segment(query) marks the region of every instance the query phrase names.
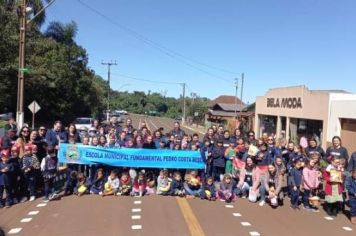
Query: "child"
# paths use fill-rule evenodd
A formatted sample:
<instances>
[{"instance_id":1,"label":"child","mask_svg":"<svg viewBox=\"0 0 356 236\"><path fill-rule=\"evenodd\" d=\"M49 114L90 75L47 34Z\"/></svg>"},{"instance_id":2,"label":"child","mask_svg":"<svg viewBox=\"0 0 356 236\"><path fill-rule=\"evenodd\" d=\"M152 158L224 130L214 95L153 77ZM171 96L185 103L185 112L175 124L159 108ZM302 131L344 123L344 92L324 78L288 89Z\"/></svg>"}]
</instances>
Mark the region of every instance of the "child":
<instances>
[{"instance_id":1,"label":"child","mask_svg":"<svg viewBox=\"0 0 356 236\"><path fill-rule=\"evenodd\" d=\"M203 161L205 164L204 174L203 177L207 176L211 176L212 172L212 162L211 153L212 149L210 145L210 141L211 140L208 139L204 140L204 145L200 150L200 151Z\"/></svg>"},{"instance_id":2,"label":"child","mask_svg":"<svg viewBox=\"0 0 356 236\"><path fill-rule=\"evenodd\" d=\"M77 184L75 188L74 193L79 196L81 196L88 193L90 188L90 185L87 180L86 176L82 173L78 173L77 178Z\"/></svg>"},{"instance_id":3,"label":"child","mask_svg":"<svg viewBox=\"0 0 356 236\"><path fill-rule=\"evenodd\" d=\"M217 142L216 146L213 148L211 156L212 156L212 161L213 167L212 174L214 178L214 181L219 182L223 177L223 175L225 171L225 166L224 149L223 142L220 138Z\"/></svg>"},{"instance_id":4,"label":"child","mask_svg":"<svg viewBox=\"0 0 356 236\"><path fill-rule=\"evenodd\" d=\"M354 166L354 168L351 172L351 176L347 177L345 183L345 187L348 192L350 209L351 221L352 224L356 224L356 169Z\"/></svg>"},{"instance_id":5,"label":"child","mask_svg":"<svg viewBox=\"0 0 356 236\"><path fill-rule=\"evenodd\" d=\"M22 186L24 186L23 181L22 173L20 163L19 153L20 151L20 147L16 145L13 145L11 149L11 157L9 161L10 162L12 163L14 169L11 177L12 189L11 187L12 200L13 204L17 204L21 196L21 193L25 192Z\"/></svg>"},{"instance_id":6,"label":"child","mask_svg":"<svg viewBox=\"0 0 356 236\"><path fill-rule=\"evenodd\" d=\"M90 190L90 193L93 194L97 194L102 195L103 193L105 182L103 170L102 168L99 168L96 173L94 180L92 183Z\"/></svg>"},{"instance_id":7,"label":"child","mask_svg":"<svg viewBox=\"0 0 356 236\"><path fill-rule=\"evenodd\" d=\"M340 202L341 204L343 200L342 192L343 190L342 181L343 183L342 176L340 165L340 159L336 158L335 156L331 156L330 158L331 164L329 164L324 173L324 178L326 182L325 187L325 196L326 210L328 215L333 216L337 216L339 209Z\"/></svg>"},{"instance_id":8,"label":"child","mask_svg":"<svg viewBox=\"0 0 356 236\"><path fill-rule=\"evenodd\" d=\"M225 173L230 174L232 174L232 163L234 158L236 157L237 153L235 149L235 145L234 140L231 139L229 145L229 147L227 147L224 153L225 159L226 159L225 168Z\"/></svg>"},{"instance_id":9,"label":"child","mask_svg":"<svg viewBox=\"0 0 356 236\"><path fill-rule=\"evenodd\" d=\"M299 158L294 160L294 165L290 173L290 182L289 186L291 195L291 208L294 209L299 209L298 204L300 192L303 191L303 180L302 182L303 177L302 172L303 174L303 167L304 163L302 158Z\"/></svg>"},{"instance_id":10,"label":"child","mask_svg":"<svg viewBox=\"0 0 356 236\"><path fill-rule=\"evenodd\" d=\"M173 179L170 187L169 194L169 195L174 196L178 196L183 197L185 196L184 187L184 186L181 175L180 173L176 171L176 172L173 173Z\"/></svg>"},{"instance_id":11,"label":"child","mask_svg":"<svg viewBox=\"0 0 356 236\"><path fill-rule=\"evenodd\" d=\"M172 180L168 177L168 170L166 169L162 170L161 170L159 175L157 179L157 192L155 192L159 195L168 195L168 191L169 191Z\"/></svg>"},{"instance_id":12,"label":"child","mask_svg":"<svg viewBox=\"0 0 356 236\"><path fill-rule=\"evenodd\" d=\"M201 195L201 199L206 199L210 201L215 201L216 199L216 192L215 188L214 181L213 177L207 177L205 180L205 182L202 187Z\"/></svg>"},{"instance_id":13,"label":"child","mask_svg":"<svg viewBox=\"0 0 356 236\"><path fill-rule=\"evenodd\" d=\"M147 171L149 172L145 172L146 184L146 193L144 194L148 195L156 193L155 192L155 182L156 184L155 179L156 179L154 173L151 171Z\"/></svg>"},{"instance_id":14,"label":"child","mask_svg":"<svg viewBox=\"0 0 356 236\"><path fill-rule=\"evenodd\" d=\"M232 176L229 174L225 174L221 183L220 184L220 188L217 192L216 197L222 201L225 201L227 204L236 200L236 196L233 190L234 182L233 184Z\"/></svg>"},{"instance_id":15,"label":"child","mask_svg":"<svg viewBox=\"0 0 356 236\"><path fill-rule=\"evenodd\" d=\"M36 173L35 171L40 169L40 165L38 160L37 157L32 154L32 145L25 145L25 147L24 151L25 151L24 155L21 160L22 160L21 166L27 186L28 189L30 194L30 198L29 201L34 201L35 199L35 195L36 177Z\"/></svg>"},{"instance_id":16,"label":"child","mask_svg":"<svg viewBox=\"0 0 356 236\"><path fill-rule=\"evenodd\" d=\"M308 210L312 209L309 203L309 198L312 197L314 191L314 196L319 184L319 178L317 169L315 167L315 161L314 159L310 159L306 161L306 165L303 169L303 185L304 189L303 196L303 201L304 209Z\"/></svg>"},{"instance_id":17,"label":"child","mask_svg":"<svg viewBox=\"0 0 356 236\"><path fill-rule=\"evenodd\" d=\"M117 194L117 196L128 196L130 195L132 186L131 179L128 173L127 172L123 172L121 177L120 179L119 188Z\"/></svg>"},{"instance_id":18,"label":"child","mask_svg":"<svg viewBox=\"0 0 356 236\"><path fill-rule=\"evenodd\" d=\"M201 184L200 179L196 176L198 175L197 171L193 170L191 171L186 176L186 180L184 184L185 193L189 199L190 198L199 197L200 195L201 188Z\"/></svg>"},{"instance_id":19,"label":"child","mask_svg":"<svg viewBox=\"0 0 356 236\"><path fill-rule=\"evenodd\" d=\"M133 186L131 194L133 196L137 196L141 197L145 195L146 191L146 187L147 181L145 177L145 173L144 171L140 171L138 175L136 177L133 183Z\"/></svg>"},{"instance_id":20,"label":"child","mask_svg":"<svg viewBox=\"0 0 356 236\"><path fill-rule=\"evenodd\" d=\"M105 196L114 195L117 193L119 186L120 180L119 182L118 175L118 171L119 170L116 169L112 170L109 176L107 181L104 186L104 191L102 196Z\"/></svg>"},{"instance_id":21,"label":"child","mask_svg":"<svg viewBox=\"0 0 356 236\"><path fill-rule=\"evenodd\" d=\"M50 146L46 148L48 153L46 157L42 159L41 165L41 169L44 181L44 191L45 195L43 199L44 202L48 202L48 201L53 199L58 195L54 192L53 183L54 181L56 176L58 159L56 155L55 151L53 147Z\"/></svg>"},{"instance_id":22,"label":"child","mask_svg":"<svg viewBox=\"0 0 356 236\"><path fill-rule=\"evenodd\" d=\"M74 193L74 190L77 185L78 181L77 176L78 175L77 171L71 171L69 177L70 178L67 178L65 185L64 195L70 195Z\"/></svg>"},{"instance_id":23,"label":"child","mask_svg":"<svg viewBox=\"0 0 356 236\"><path fill-rule=\"evenodd\" d=\"M2 197L5 189L6 193L6 206L8 209L11 205L11 175L13 171L13 165L9 160L9 151L5 149L1 151L1 155L0 172L0 208L3 208Z\"/></svg>"}]
</instances>

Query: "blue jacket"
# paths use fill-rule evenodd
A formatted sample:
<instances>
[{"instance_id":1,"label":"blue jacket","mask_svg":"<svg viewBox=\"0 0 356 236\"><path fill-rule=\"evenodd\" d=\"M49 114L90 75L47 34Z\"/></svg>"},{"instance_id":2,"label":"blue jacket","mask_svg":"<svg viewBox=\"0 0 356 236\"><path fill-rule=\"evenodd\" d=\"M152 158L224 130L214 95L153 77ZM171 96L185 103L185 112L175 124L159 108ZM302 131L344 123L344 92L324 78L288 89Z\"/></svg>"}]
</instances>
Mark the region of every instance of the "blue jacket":
<instances>
[{"instance_id":1,"label":"blue jacket","mask_svg":"<svg viewBox=\"0 0 356 236\"><path fill-rule=\"evenodd\" d=\"M278 147L274 146L270 146L269 145L268 150L270 156L273 160L273 162L276 157L280 157L282 156L281 153L280 149Z\"/></svg>"},{"instance_id":2,"label":"blue jacket","mask_svg":"<svg viewBox=\"0 0 356 236\"><path fill-rule=\"evenodd\" d=\"M5 163L1 162L0 165L0 186L10 186L11 184L11 178L13 170L13 164L10 162ZM7 172L3 173L2 170L7 168L10 170Z\"/></svg>"},{"instance_id":3,"label":"blue jacket","mask_svg":"<svg viewBox=\"0 0 356 236\"><path fill-rule=\"evenodd\" d=\"M51 129L52 130L48 130L46 134L46 140L48 145L53 147L59 144L57 137L58 134L61 143L67 143L68 141L68 137L66 131L58 131L58 132Z\"/></svg>"},{"instance_id":4,"label":"blue jacket","mask_svg":"<svg viewBox=\"0 0 356 236\"><path fill-rule=\"evenodd\" d=\"M202 159L205 164L207 163L209 157L206 155L212 151L212 148L210 147L203 146L200 150L201 155Z\"/></svg>"},{"instance_id":5,"label":"blue jacket","mask_svg":"<svg viewBox=\"0 0 356 236\"><path fill-rule=\"evenodd\" d=\"M345 188L347 189L350 200L352 197L352 199L356 199L356 179L351 176L348 176L345 181Z\"/></svg>"},{"instance_id":6,"label":"blue jacket","mask_svg":"<svg viewBox=\"0 0 356 236\"><path fill-rule=\"evenodd\" d=\"M216 193L215 185L214 184L210 185L204 184L201 189L202 190L201 192L201 196L202 198L206 198L206 194L205 191L209 191L210 192L212 197L215 197Z\"/></svg>"},{"instance_id":7,"label":"blue jacket","mask_svg":"<svg viewBox=\"0 0 356 236\"><path fill-rule=\"evenodd\" d=\"M295 187L297 187L301 186L302 182L302 170L304 169L300 168L301 169L292 168L290 172L290 182L289 182L291 187L297 186Z\"/></svg>"},{"instance_id":8,"label":"blue jacket","mask_svg":"<svg viewBox=\"0 0 356 236\"><path fill-rule=\"evenodd\" d=\"M176 190L182 191L184 190L184 186L183 181L179 181L179 183L177 180L173 179L171 183L170 188L168 192L169 195L175 195L173 194L177 191Z\"/></svg>"}]
</instances>

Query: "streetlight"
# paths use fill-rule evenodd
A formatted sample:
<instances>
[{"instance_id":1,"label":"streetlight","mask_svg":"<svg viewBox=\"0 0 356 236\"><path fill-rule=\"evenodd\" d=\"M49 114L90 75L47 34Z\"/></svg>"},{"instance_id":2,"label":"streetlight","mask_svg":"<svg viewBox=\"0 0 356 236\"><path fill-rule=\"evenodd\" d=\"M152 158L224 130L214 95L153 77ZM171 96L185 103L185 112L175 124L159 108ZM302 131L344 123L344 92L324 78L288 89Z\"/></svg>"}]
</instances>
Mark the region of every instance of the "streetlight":
<instances>
[{"instance_id":1,"label":"streetlight","mask_svg":"<svg viewBox=\"0 0 356 236\"><path fill-rule=\"evenodd\" d=\"M35 14L31 19L27 20L27 15L32 13L33 9L27 6L27 0L22 0L21 2L19 14L20 27L19 42L19 57L18 80L17 104L16 121L19 128L23 127L24 121L24 80L25 78L24 73L29 71L29 69L25 67L25 58L26 36L26 29L29 24L47 8L54 3L55 0L51 0L48 4Z\"/></svg>"}]
</instances>

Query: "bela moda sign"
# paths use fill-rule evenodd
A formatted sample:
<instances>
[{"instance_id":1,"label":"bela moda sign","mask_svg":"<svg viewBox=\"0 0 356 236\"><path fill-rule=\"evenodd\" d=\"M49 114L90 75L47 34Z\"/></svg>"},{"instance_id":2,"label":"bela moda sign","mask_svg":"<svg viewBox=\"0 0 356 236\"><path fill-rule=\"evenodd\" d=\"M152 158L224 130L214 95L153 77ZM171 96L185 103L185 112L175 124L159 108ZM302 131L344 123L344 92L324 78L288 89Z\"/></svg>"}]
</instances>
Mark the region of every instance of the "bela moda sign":
<instances>
[{"instance_id":1,"label":"bela moda sign","mask_svg":"<svg viewBox=\"0 0 356 236\"><path fill-rule=\"evenodd\" d=\"M295 97L293 98L267 98L267 107L270 108L286 108L293 109L302 108L302 106L301 97Z\"/></svg>"}]
</instances>

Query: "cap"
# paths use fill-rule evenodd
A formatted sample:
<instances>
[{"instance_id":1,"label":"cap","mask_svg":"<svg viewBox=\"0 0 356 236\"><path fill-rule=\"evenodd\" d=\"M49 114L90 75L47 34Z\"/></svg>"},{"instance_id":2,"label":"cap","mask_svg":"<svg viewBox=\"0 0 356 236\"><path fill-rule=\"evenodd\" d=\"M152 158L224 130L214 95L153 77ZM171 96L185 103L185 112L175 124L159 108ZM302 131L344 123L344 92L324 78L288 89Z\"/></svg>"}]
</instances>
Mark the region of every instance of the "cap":
<instances>
[{"instance_id":1,"label":"cap","mask_svg":"<svg viewBox=\"0 0 356 236\"><path fill-rule=\"evenodd\" d=\"M25 151L32 151L32 145L25 145L24 150Z\"/></svg>"},{"instance_id":2,"label":"cap","mask_svg":"<svg viewBox=\"0 0 356 236\"><path fill-rule=\"evenodd\" d=\"M4 156L9 157L9 150L7 149L3 149L1 152L1 156Z\"/></svg>"},{"instance_id":3,"label":"cap","mask_svg":"<svg viewBox=\"0 0 356 236\"><path fill-rule=\"evenodd\" d=\"M11 152L14 152L19 153L20 149L20 147L16 145L13 145L11 149Z\"/></svg>"}]
</instances>

